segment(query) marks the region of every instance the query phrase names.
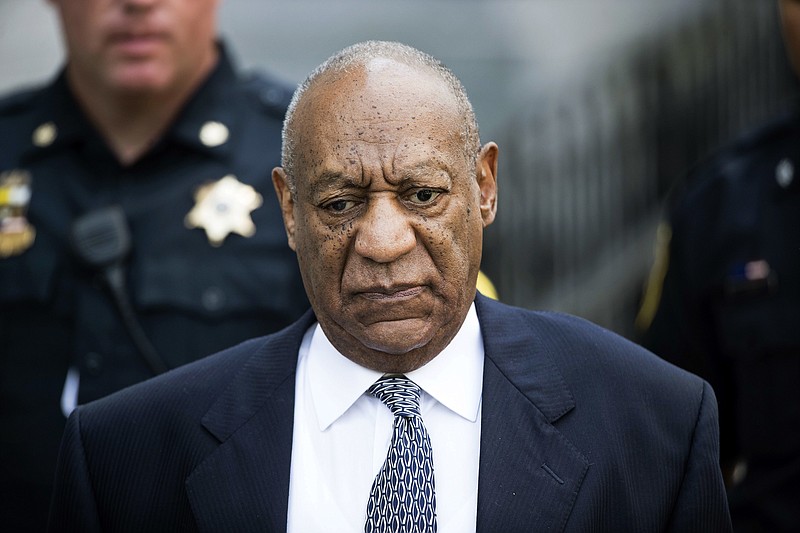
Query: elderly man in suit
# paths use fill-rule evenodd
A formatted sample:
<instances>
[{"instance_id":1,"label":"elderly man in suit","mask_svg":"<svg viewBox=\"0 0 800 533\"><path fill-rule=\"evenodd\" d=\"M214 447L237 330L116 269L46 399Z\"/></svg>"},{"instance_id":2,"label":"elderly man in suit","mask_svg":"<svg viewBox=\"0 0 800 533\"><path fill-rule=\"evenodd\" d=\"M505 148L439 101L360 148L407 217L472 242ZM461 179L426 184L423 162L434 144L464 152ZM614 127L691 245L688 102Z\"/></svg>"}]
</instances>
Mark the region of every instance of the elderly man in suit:
<instances>
[{"instance_id":1,"label":"elderly man in suit","mask_svg":"<svg viewBox=\"0 0 800 533\"><path fill-rule=\"evenodd\" d=\"M312 310L283 332L250 341L74 411L64 435L50 524L52 531L405 531L412 532L653 531L729 531L730 523L718 461L718 430L715 397L708 384L609 332L575 317L516 309L475 294L484 228L495 219L498 148L493 142L481 146L472 108L458 79L434 58L399 43L367 42L344 49L315 70L296 92L284 125L283 164L272 172L290 246L296 251Z\"/></svg>"}]
</instances>

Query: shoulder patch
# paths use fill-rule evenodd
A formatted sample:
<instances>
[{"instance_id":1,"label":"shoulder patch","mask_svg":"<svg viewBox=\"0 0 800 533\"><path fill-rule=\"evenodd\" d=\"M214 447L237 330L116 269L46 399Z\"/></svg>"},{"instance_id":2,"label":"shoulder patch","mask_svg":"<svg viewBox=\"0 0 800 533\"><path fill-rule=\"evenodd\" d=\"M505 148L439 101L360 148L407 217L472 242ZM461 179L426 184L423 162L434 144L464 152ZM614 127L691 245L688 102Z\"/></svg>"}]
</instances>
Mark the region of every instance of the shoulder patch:
<instances>
[{"instance_id":1,"label":"shoulder patch","mask_svg":"<svg viewBox=\"0 0 800 533\"><path fill-rule=\"evenodd\" d=\"M667 273L669 262L669 252L672 233L671 229L667 223L661 222L657 229L654 250L654 257L649 275L646 282L640 307L634 321L635 329L641 333L648 330L660 305L664 281Z\"/></svg>"}]
</instances>

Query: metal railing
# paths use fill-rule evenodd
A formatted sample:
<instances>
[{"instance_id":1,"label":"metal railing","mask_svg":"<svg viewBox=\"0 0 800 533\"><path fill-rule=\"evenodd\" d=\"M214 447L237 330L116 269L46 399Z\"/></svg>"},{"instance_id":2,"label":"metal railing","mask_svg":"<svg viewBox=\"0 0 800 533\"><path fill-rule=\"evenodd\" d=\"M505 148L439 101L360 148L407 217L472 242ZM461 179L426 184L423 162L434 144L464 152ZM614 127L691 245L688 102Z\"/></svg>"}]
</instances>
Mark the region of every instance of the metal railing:
<instances>
[{"instance_id":1,"label":"metal railing","mask_svg":"<svg viewBox=\"0 0 800 533\"><path fill-rule=\"evenodd\" d=\"M629 47L613 61L600 66L581 83L537 93L497 137L503 151L498 219L487 231L483 268L497 285L502 300L523 307L561 310L578 314L630 336L642 284L651 263L656 224L661 214L661 205L670 187L715 147L790 105L795 87L783 51L775 3L746 0L716 0L695 16Z\"/></svg>"}]
</instances>

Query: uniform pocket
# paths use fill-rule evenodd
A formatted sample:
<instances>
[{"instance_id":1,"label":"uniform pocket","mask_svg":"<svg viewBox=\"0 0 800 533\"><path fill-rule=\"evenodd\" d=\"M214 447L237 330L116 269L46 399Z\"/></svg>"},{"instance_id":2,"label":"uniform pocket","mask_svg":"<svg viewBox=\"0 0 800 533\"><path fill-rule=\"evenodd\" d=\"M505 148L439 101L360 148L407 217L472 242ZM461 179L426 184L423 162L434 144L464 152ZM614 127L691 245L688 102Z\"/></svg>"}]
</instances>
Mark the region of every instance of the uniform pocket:
<instances>
[{"instance_id":1,"label":"uniform pocket","mask_svg":"<svg viewBox=\"0 0 800 533\"><path fill-rule=\"evenodd\" d=\"M723 352L735 359L743 361L756 360L768 355L793 353L800 358L800 304L792 302L778 294L764 296L742 297L726 301L718 306L716 314L718 334L718 340Z\"/></svg>"},{"instance_id":2,"label":"uniform pocket","mask_svg":"<svg viewBox=\"0 0 800 533\"><path fill-rule=\"evenodd\" d=\"M787 429L800 427L800 323L800 306L775 294L768 297L739 299L722 305L718 311L718 335L734 384L737 431L742 449L748 457L772 458L795 454L800 448L800 432ZM728 409L734 406L720 406Z\"/></svg>"},{"instance_id":3,"label":"uniform pocket","mask_svg":"<svg viewBox=\"0 0 800 533\"><path fill-rule=\"evenodd\" d=\"M269 312L269 314L297 316L306 307L305 299L294 255L290 250L274 249L260 250L252 246L237 247L227 244L217 249L200 250L195 253L173 253L157 257L153 255L143 258L138 265L138 270L132 273L132 291L136 306L144 311L165 310L180 310L212 319L232 315Z\"/></svg>"},{"instance_id":4,"label":"uniform pocket","mask_svg":"<svg viewBox=\"0 0 800 533\"><path fill-rule=\"evenodd\" d=\"M59 264L56 247L51 243L44 243L40 235L30 249L23 252L19 255L0 259L0 305L4 313L9 311L10 304L28 301L43 303L53 301Z\"/></svg>"}]
</instances>

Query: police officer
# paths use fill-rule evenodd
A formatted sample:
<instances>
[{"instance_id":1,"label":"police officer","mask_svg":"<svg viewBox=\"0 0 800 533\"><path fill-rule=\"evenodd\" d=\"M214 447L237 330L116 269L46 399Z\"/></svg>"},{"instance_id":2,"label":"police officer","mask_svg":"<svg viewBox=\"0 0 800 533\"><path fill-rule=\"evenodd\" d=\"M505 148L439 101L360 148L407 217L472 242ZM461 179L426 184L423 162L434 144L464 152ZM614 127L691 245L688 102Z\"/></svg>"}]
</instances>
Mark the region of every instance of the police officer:
<instances>
[{"instance_id":1,"label":"police officer","mask_svg":"<svg viewBox=\"0 0 800 533\"><path fill-rule=\"evenodd\" d=\"M239 78L223 45L216 40L216 0L49 0L59 13L67 54L66 66L49 85L5 98L0 104L0 531L37 531L44 530L57 451L66 416L74 407L250 337L265 334L293 321L308 306L294 255L287 245L269 173L280 161L280 127L291 89L263 77Z\"/></svg>"},{"instance_id":2,"label":"police officer","mask_svg":"<svg viewBox=\"0 0 800 533\"><path fill-rule=\"evenodd\" d=\"M793 113L743 137L696 170L672 199L667 223L659 229L659 252L638 320L644 344L662 357L708 378L719 399L722 466L728 480L731 511L736 531L800 531L800 116ZM782 0L780 4L786 45L796 68L800 61L800 1Z\"/></svg>"}]
</instances>

